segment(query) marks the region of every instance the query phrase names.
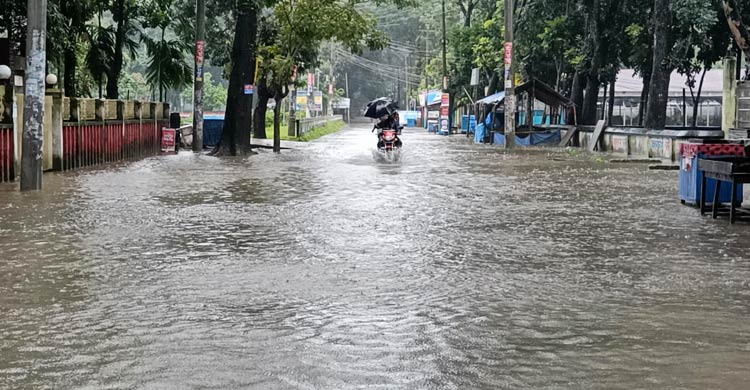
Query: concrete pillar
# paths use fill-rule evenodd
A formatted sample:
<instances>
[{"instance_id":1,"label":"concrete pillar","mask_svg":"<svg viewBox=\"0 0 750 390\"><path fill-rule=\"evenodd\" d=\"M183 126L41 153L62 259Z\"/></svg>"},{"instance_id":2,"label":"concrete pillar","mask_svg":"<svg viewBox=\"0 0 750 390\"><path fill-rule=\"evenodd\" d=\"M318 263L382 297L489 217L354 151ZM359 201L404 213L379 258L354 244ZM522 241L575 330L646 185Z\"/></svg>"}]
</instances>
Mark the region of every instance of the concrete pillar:
<instances>
[{"instance_id":1,"label":"concrete pillar","mask_svg":"<svg viewBox=\"0 0 750 390\"><path fill-rule=\"evenodd\" d=\"M725 134L725 138L728 138L729 130L735 127L735 119L737 111L736 90L737 83L736 76L736 59L733 57L728 57L723 60L723 80L722 103L722 120L721 127Z\"/></svg>"},{"instance_id":2,"label":"concrete pillar","mask_svg":"<svg viewBox=\"0 0 750 390\"><path fill-rule=\"evenodd\" d=\"M50 129L51 129L52 143L52 169L58 171L63 170L63 95L60 90L47 93L52 96L52 108L51 106L52 115L51 119L52 121Z\"/></svg>"}]
</instances>

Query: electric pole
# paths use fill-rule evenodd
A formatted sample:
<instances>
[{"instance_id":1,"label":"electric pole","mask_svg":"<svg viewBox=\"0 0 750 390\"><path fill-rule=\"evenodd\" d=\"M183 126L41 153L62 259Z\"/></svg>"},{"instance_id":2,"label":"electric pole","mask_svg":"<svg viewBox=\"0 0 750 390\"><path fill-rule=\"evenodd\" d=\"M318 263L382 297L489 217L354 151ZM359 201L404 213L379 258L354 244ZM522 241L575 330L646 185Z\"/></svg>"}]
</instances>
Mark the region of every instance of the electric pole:
<instances>
[{"instance_id":1,"label":"electric pole","mask_svg":"<svg viewBox=\"0 0 750 390\"><path fill-rule=\"evenodd\" d=\"M20 191L42 190L42 184L43 117L44 113L46 66L46 28L47 0L27 0L27 25L25 91L23 114L23 124Z\"/></svg>"},{"instance_id":2,"label":"electric pole","mask_svg":"<svg viewBox=\"0 0 750 390\"><path fill-rule=\"evenodd\" d=\"M447 52L446 47L447 43L446 34L446 23L445 0L442 0L442 77L442 90L444 96L447 92L448 86L447 61ZM446 124L445 130L449 135L451 130L450 115L450 103L448 107L444 107L443 96L441 96L441 117L443 113L446 118L441 118L441 122Z\"/></svg>"},{"instance_id":3,"label":"electric pole","mask_svg":"<svg viewBox=\"0 0 750 390\"><path fill-rule=\"evenodd\" d=\"M505 132L505 149L512 149L515 145L515 130L516 124L515 120L516 102L514 88L514 77L512 64L513 60L513 1L505 1L505 32L504 61L505 71L504 75L505 83L505 110L504 114Z\"/></svg>"},{"instance_id":4,"label":"electric pole","mask_svg":"<svg viewBox=\"0 0 750 390\"><path fill-rule=\"evenodd\" d=\"M196 34L195 57L194 88L193 127L193 139L192 144L194 152L200 152L203 148L203 99L204 57L205 41L205 0L197 0L196 14L197 16Z\"/></svg>"}]
</instances>

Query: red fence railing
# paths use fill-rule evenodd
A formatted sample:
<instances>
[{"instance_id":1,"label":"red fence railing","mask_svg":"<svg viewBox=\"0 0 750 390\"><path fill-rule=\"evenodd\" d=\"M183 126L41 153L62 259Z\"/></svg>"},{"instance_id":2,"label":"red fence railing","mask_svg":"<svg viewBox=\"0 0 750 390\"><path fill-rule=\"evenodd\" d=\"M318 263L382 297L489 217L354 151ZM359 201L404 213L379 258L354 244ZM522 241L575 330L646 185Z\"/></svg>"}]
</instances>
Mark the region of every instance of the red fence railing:
<instances>
[{"instance_id":1,"label":"red fence railing","mask_svg":"<svg viewBox=\"0 0 750 390\"><path fill-rule=\"evenodd\" d=\"M62 170L67 170L126 159L143 157L158 154L160 149L160 134L153 120L146 120L142 122L138 121L114 122L104 124L100 123L84 123L80 125L72 123L65 123L63 127L63 156L61 164ZM168 126L169 122L160 122L160 125Z\"/></svg>"},{"instance_id":2,"label":"red fence railing","mask_svg":"<svg viewBox=\"0 0 750 390\"><path fill-rule=\"evenodd\" d=\"M0 127L0 182L7 182L15 180L14 163L14 154L15 150L14 143L13 130L12 125L8 127Z\"/></svg>"}]
</instances>

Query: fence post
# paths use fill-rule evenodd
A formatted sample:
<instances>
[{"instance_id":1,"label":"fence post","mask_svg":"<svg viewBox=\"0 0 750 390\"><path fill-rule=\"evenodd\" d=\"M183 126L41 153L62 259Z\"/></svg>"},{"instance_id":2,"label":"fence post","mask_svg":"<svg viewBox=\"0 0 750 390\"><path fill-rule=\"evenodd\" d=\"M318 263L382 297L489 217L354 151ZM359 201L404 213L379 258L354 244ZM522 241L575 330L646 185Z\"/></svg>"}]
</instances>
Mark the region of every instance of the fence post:
<instances>
[{"instance_id":1,"label":"fence post","mask_svg":"<svg viewBox=\"0 0 750 390\"><path fill-rule=\"evenodd\" d=\"M78 98L72 97L70 99L70 122L74 122L76 125L76 129L74 150L69 158L67 169L74 169L80 167L81 163L80 159L81 141L81 131L80 108L80 102Z\"/></svg>"},{"instance_id":2,"label":"fence post","mask_svg":"<svg viewBox=\"0 0 750 390\"><path fill-rule=\"evenodd\" d=\"M47 93L52 96L51 118L52 122L51 126L52 146L53 170L59 171L63 170L63 111L63 94L60 90Z\"/></svg>"},{"instance_id":3,"label":"fence post","mask_svg":"<svg viewBox=\"0 0 750 390\"><path fill-rule=\"evenodd\" d=\"M126 123L125 106L125 101L121 100L117 100L117 119L120 124L120 138L118 143L117 141L117 153L116 157L118 160L123 159L123 148L125 136Z\"/></svg>"},{"instance_id":4,"label":"fence post","mask_svg":"<svg viewBox=\"0 0 750 390\"><path fill-rule=\"evenodd\" d=\"M95 121L101 123L99 134L100 134L99 147L98 153L96 153L96 157L98 161L98 163L102 163L104 160L103 153L104 147L104 143L106 132L106 100L102 99L96 99L95 102Z\"/></svg>"},{"instance_id":5,"label":"fence post","mask_svg":"<svg viewBox=\"0 0 750 390\"><path fill-rule=\"evenodd\" d=\"M153 102L149 102L150 115L150 119L153 124L153 128L149 144L149 153L154 154L158 154L157 148L160 143L160 136L159 138L160 130L158 125L157 110L157 103Z\"/></svg>"},{"instance_id":6,"label":"fence post","mask_svg":"<svg viewBox=\"0 0 750 390\"><path fill-rule=\"evenodd\" d=\"M140 140L140 135L142 131L143 124L142 111L142 102L140 101L134 101L134 119L138 120L137 135L138 133L138 140ZM128 151L133 146L129 144L127 148L128 148ZM128 137L128 138L132 137L132 135Z\"/></svg>"}]
</instances>

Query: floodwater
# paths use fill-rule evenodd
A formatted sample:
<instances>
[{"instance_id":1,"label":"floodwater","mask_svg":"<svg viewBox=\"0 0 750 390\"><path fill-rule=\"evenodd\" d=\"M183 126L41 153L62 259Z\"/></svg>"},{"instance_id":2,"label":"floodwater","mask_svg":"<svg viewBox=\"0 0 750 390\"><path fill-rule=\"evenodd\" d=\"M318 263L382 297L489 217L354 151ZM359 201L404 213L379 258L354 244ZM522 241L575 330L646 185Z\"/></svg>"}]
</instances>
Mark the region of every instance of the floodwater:
<instances>
[{"instance_id":1,"label":"floodwater","mask_svg":"<svg viewBox=\"0 0 750 390\"><path fill-rule=\"evenodd\" d=\"M187 153L128 162L104 168L46 175L44 192L19 194L16 185L0 185L0 389L729 389L746 389L750 380L750 224L713 220L678 202L676 171L650 171L643 165L607 163L589 156L549 149L521 150L508 155L496 148L471 144L462 136L442 137L415 130L404 132L405 151L398 163L387 163L373 159L374 137L366 127L341 132L279 156L264 151L247 159L219 159Z\"/></svg>"}]
</instances>

